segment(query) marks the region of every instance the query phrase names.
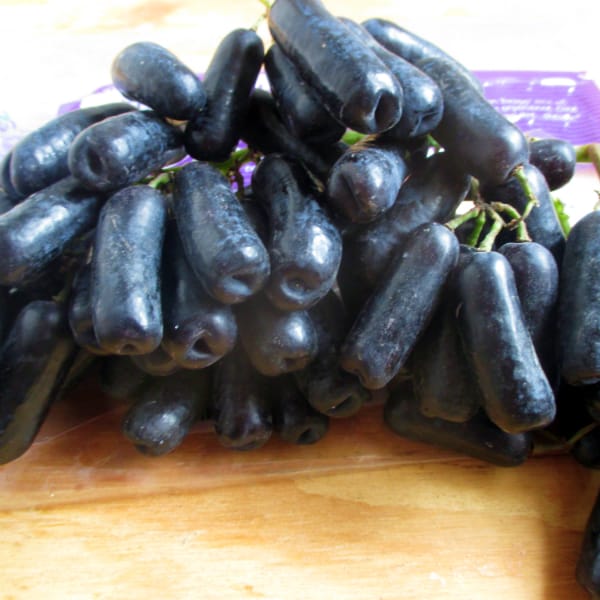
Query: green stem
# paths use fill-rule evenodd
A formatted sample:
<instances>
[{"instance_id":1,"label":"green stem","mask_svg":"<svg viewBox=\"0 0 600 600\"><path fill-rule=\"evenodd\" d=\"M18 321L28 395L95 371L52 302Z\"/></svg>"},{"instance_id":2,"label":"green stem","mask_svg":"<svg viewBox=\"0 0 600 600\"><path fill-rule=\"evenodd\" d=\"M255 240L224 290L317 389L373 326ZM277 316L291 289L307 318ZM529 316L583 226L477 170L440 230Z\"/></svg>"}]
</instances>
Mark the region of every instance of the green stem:
<instances>
[{"instance_id":1,"label":"green stem","mask_svg":"<svg viewBox=\"0 0 600 600\"><path fill-rule=\"evenodd\" d=\"M593 166L599 178L600 178L600 143L596 142L578 146L576 146L576 161L579 163L591 163Z\"/></svg>"},{"instance_id":2,"label":"green stem","mask_svg":"<svg viewBox=\"0 0 600 600\"><path fill-rule=\"evenodd\" d=\"M172 178L172 171L168 171L161 172L147 183L148 186L157 189L162 186L170 183Z\"/></svg>"},{"instance_id":3,"label":"green stem","mask_svg":"<svg viewBox=\"0 0 600 600\"><path fill-rule=\"evenodd\" d=\"M526 208L532 205L528 213L528 215L532 208L539 205L539 202L533 191L525 174L523 166L520 165L514 169L512 175L516 178L520 185L527 198L528 202Z\"/></svg>"},{"instance_id":4,"label":"green stem","mask_svg":"<svg viewBox=\"0 0 600 600\"><path fill-rule=\"evenodd\" d=\"M455 231L459 227L470 220L474 219L478 217L482 211L482 209L476 206L465 213L461 214L446 222L444 225L452 231Z\"/></svg>"},{"instance_id":5,"label":"green stem","mask_svg":"<svg viewBox=\"0 0 600 600\"><path fill-rule=\"evenodd\" d=\"M364 138L365 134L360 133L356 131L348 129L344 134L340 140L346 144L352 145Z\"/></svg>"},{"instance_id":6,"label":"green stem","mask_svg":"<svg viewBox=\"0 0 600 600\"><path fill-rule=\"evenodd\" d=\"M490 230L479 244L478 249L484 251L491 251L493 247L495 240L506 224L500 215L489 205L485 205L486 212L493 220Z\"/></svg>"},{"instance_id":7,"label":"green stem","mask_svg":"<svg viewBox=\"0 0 600 600\"><path fill-rule=\"evenodd\" d=\"M480 210L479 214L475 220L475 225L473 230L466 241L467 245L474 248L477 244L486 222L486 214L485 210Z\"/></svg>"},{"instance_id":8,"label":"green stem","mask_svg":"<svg viewBox=\"0 0 600 600\"><path fill-rule=\"evenodd\" d=\"M491 203L491 207L498 212L502 212L508 215L512 220L505 226L509 229L516 229L516 240L522 242L531 241L531 238L528 233L525 222L526 217L534 206L530 201L527 205L525 210L522 215L512 206L506 203L496 202Z\"/></svg>"},{"instance_id":9,"label":"green stem","mask_svg":"<svg viewBox=\"0 0 600 600\"><path fill-rule=\"evenodd\" d=\"M267 13L268 15L268 11L271 9L272 3L272 1L268 0L259 0L259 2L267 9Z\"/></svg>"}]
</instances>

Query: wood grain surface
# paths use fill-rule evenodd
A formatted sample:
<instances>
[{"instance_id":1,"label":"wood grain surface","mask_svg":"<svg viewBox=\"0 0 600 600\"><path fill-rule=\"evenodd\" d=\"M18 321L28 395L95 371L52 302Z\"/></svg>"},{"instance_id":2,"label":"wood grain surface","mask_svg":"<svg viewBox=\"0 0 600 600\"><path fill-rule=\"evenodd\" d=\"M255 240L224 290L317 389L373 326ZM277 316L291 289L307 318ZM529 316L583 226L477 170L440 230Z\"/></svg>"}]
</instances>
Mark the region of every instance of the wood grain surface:
<instances>
[{"instance_id":1,"label":"wood grain surface","mask_svg":"<svg viewBox=\"0 0 600 600\"><path fill-rule=\"evenodd\" d=\"M383 424L381 406L368 407L354 418L333 422L326 438L312 447L294 447L274 438L260 450L240 454L220 447L210 426L198 426L175 453L155 460L141 455L119 434L120 420L127 406L105 398L92 375L55 406L32 448L21 459L0 468L0 597L4 599L223 599L462 599L575 600L588 597L575 581L574 571L584 526L600 484L600 473L582 467L568 456L537 457L514 469L500 468L396 437ZM79 2L73 1L0 0L0 54L4 60L0 106L30 123L43 120L62 101L78 97L107 82L111 58L128 43L147 38L167 46L201 71L221 38L234 27L252 25L263 10L258 0L194 1L186 0ZM490 4L473 2L402 3L391 0L364 2L326 2L331 11L358 19L380 16L397 19L437 42L472 68L539 68L594 69L598 60L574 45L592 33L593 21L584 15L589 2L571 1L569 12L539 2Z\"/></svg>"}]
</instances>

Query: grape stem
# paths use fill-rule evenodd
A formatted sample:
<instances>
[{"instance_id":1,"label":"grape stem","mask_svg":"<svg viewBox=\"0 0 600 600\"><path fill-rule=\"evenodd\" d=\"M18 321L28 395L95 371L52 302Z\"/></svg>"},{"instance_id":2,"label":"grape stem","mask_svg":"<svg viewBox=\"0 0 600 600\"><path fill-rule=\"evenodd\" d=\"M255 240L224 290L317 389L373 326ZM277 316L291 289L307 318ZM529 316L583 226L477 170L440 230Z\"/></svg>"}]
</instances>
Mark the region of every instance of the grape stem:
<instances>
[{"instance_id":1,"label":"grape stem","mask_svg":"<svg viewBox=\"0 0 600 600\"><path fill-rule=\"evenodd\" d=\"M502 230L507 225L500 215L491 205L485 204L484 207L486 213L492 220L492 224L489 231L485 236L477 248L482 251L492 251L494 243L497 237Z\"/></svg>"},{"instance_id":2,"label":"grape stem","mask_svg":"<svg viewBox=\"0 0 600 600\"><path fill-rule=\"evenodd\" d=\"M576 146L576 161L579 163L591 163L593 166L599 178L600 178L600 143L596 142L578 146Z\"/></svg>"},{"instance_id":3,"label":"grape stem","mask_svg":"<svg viewBox=\"0 0 600 600\"><path fill-rule=\"evenodd\" d=\"M494 210L498 212L507 214L512 219L505 225L509 230L516 229L516 238L518 242L531 241L531 237L529 235L526 227L525 220L534 206L531 202L528 203L525 210L522 215L512 206L508 204L500 202L493 202L491 205Z\"/></svg>"},{"instance_id":4,"label":"grape stem","mask_svg":"<svg viewBox=\"0 0 600 600\"><path fill-rule=\"evenodd\" d=\"M480 210L479 215L475 219L475 225L473 230L469 236L466 242L468 246L472 247L476 247L479 241L480 236L482 232L486 222L486 215L485 210Z\"/></svg>"},{"instance_id":5,"label":"grape stem","mask_svg":"<svg viewBox=\"0 0 600 600\"><path fill-rule=\"evenodd\" d=\"M482 211L482 209L480 206L476 206L464 213L453 218L445 223L445 226L453 232L462 225L472 219L478 218Z\"/></svg>"}]
</instances>

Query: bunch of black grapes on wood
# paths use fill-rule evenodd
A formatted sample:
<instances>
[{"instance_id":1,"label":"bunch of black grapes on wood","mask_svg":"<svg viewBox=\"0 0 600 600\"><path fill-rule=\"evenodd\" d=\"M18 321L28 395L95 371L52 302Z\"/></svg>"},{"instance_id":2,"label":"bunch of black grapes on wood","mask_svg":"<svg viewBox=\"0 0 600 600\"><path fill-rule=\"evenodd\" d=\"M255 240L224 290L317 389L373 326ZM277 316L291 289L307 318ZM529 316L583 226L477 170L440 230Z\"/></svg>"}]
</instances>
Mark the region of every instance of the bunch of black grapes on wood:
<instances>
[{"instance_id":1,"label":"bunch of black grapes on wood","mask_svg":"<svg viewBox=\"0 0 600 600\"><path fill-rule=\"evenodd\" d=\"M155 457L175 450L196 423L208 419L223 446L242 451L263 446L274 432L293 444L312 444L326 435L329 419L351 417L367 403L382 402L385 422L398 435L444 447L501 466L518 466L535 452L561 449L592 469L600 466L600 213L592 211L570 228L551 193L571 180L578 159L600 164L597 144L577 148L559 139L529 139L485 100L477 78L438 47L391 22L372 18L361 24L331 15L319 0L276 0L266 13L272 39L268 49L254 29L233 30L221 42L201 78L169 51L153 42L138 42L124 49L112 62L112 80L123 102L68 111L20 140L3 160L0 183L0 464L15 460L30 447L53 402L94 365L105 393L130 402L121 430L141 452ZM590 519L578 572L581 584L600 591L598 507ZM256 83L262 68L267 75L268 91Z\"/></svg>"}]
</instances>

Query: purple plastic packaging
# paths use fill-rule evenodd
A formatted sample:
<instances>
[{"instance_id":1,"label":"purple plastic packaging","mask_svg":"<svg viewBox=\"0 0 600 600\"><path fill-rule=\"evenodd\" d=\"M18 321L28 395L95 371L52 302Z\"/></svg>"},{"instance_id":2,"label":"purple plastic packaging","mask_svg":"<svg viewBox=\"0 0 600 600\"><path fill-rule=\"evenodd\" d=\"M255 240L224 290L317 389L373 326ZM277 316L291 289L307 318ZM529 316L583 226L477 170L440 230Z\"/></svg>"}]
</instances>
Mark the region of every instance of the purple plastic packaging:
<instances>
[{"instance_id":1,"label":"purple plastic packaging","mask_svg":"<svg viewBox=\"0 0 600 600\"><path fill-rule=\"evenodd\" d=\"M552 137L562 139L577 145L600 141L600 91L595 82L587 77L584 72L486 71L474 71L475 75L482 83L485 96L495 108L501 112L528 136L542 138Z\"/></svg>"}]
</instances>

